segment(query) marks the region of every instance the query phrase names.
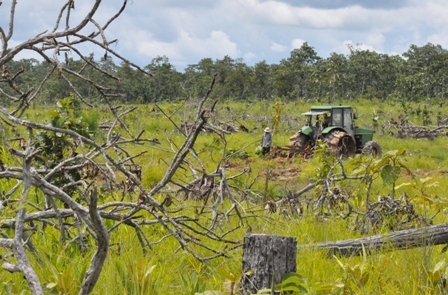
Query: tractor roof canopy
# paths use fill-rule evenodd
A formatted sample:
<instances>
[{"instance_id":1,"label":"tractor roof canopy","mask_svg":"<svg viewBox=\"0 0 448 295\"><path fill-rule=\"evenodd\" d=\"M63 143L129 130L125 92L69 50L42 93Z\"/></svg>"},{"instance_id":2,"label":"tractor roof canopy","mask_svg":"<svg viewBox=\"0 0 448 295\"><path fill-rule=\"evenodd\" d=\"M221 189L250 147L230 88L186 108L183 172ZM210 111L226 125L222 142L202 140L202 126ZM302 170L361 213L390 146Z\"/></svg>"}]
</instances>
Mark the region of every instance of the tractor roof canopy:
<instances>
[{"instance_id":1,"label":"tractor roof canopy","mask_svg":"<svg viewBox=\"0 0 448 295\"><path fill-rule=\"evenodd\" d=\"M348 106L334 106L329 105L325 106L312 106L309 111L301 114L304 115L312 116L317 115L321 115L327 113L333 113L332 110L335 109L352 109L352 107Z\"/></svg>"},{"instance_id":2,"label":"tractor roof canopy","mask_svg":"<svg viewBox=\"0 0 448 295\"><path fill-rule=\"evenodd\" d=\"M353 107L349 106L313 106L309 109L317 111L318 110L324 110L341 109L350 109Z\"/></svg>"},{"instance_id":3,"label":"tractor roof canopy","mask_svg":"<svg viewBox=\"0 0 448 295\"><path fill-rule=\"evenodd\" d=\"M312 111L328 111L334 109L350 109L353 107L349 106L332 106L329 105L325 106L313 106L309 109Z\"/></svg>"},{"instance_id":4,"label":"tractor roof canopy","mask_svg":"<svg viewBox=\"0 0 448 295\"><path fill-rule=\"evenodd\" d=\"M310 116L319 115L328 114L329 112L329 110L324 111L318 110L320 111L314 110L310 110L312 111L308 111L304 113L301 114L304 115L312 115Z\"/></svg>"}]
</instances>

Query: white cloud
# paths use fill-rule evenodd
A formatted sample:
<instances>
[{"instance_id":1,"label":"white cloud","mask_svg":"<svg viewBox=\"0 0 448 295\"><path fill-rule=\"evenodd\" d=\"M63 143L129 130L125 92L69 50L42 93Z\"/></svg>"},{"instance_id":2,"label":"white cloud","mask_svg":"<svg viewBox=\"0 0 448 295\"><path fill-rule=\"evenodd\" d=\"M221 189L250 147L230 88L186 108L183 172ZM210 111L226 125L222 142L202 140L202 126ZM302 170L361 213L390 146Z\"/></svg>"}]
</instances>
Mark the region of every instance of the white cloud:
<instances>
[{"instance_id":1,"label":"white cloud","mask_svg":"<svg viewBox=\"0 0 448 295\"><path fill-rule=\"evenodd\" d=\"M158 55L165 55L181 70L180 66L197 62L205 57L220 58L226 55L236 58L243 57L245 62L258 63L257 57L271 63L277 63L288 54L289 47L299 48L305 41L317 51L319 56L326 58L331 52L347 53L346 41L355 45L359 43L361 49L375 50L387 53L406 52L411 44L421 46L428 42L448 47L448 34L445 29L448 25L448 7L445 0L413 0L399 1L404 5L391 5L384 0L344 1L308 0L304 2L289 0L182 0L156 0L152 1L129 1L126 10L110 27L105 35L111 40L116 38L120 41L112 48L129 59L143 66L147 64ZM55 0L20 0L17 5L14 38L16 44L24 41L46 30L52 31L62 3L55 5ZM100 23L112 16L122 4L123 0L106 0L93 18ZM81 18L92 5L92 0L75 0L76 10L72 11L73 21ZM8 15L9 5L4 0L0 10L1 15ZM0 25L4 30L8 30L8 20L0 17ZM61 19L60 27L65 27L65 19ZM88 33L94 30L89 24ZM82 51L87 54L94 48Z\"/></svg>"},{"instance_id":2,"label":"white cloud","mask_svg":"<svg viewBox=\"0 0 448 295\"><path fill-rule=\"evenodd\" d=\"M366 41L368 44L372 44L377 46L381 46L385 41L386 39L382 33L373 33L369 35L368 35L366 39Z\"/></svg>"},{"instance_id":3,"label":"white cloud","mask_svg":"<svg viewBox=\"0 0 448 295\"><path fill-rule=\"evenodd\" d=\"M286 49L286 47L282 45L275 42L272 42L270 48L272 51L279 52L284 52Z\"/></svg>"},{"instance_id":4,"label":"white cloud","mask_svg":"<svg viewBox=\"0 0 448 295\"><path fill-rule=\"evenodd\" d=\"M151 34L141 30L130 34L126 38L126 43L128 48L134 48L140 54L152 59L159 55L160 56L164 55L173 60L184 60L192 57L196 57L198 61L204 57L221 58L227 55L234 57L238 57L239 52L236 43L232 42L227 34L221 31L213 31L205 38L201 38L182 30L175 41L170 42L166 42L155 40Z\"/></svg>"},{"instance_id":5,"label":"white cloud","mask_svg":"<svg viewBox=\"0 0 448 295\"><path fill-rule=\"evenodd\" d=\"M372 45L360 43L354 43L350 40L344 42L345 47L352 47L354 49L360 50L364 50L377 51Z\"/></svg>"},{"instance_id":6,"label":"white cloud","mask_svg":"<svg viewBox=\"0 0 448 295\"><path fill-rule=\"evenodd\" d=\"M357 28L362 27L370 27L381 22L381 20L387 17L391 17L390 11L375 9L377 10L369 9L359 6L352 6L335 9L320 9L309 7L296 7L280 1L265 1L263 2L255 0L239 0L244 4L245 12L247 19L255 21L263 24L280 25L299 26L305 28L325 29L326 28L338 29L352 26Z\"/></svg>"},{"instance_id":7,"label":"white cloud","mask_svg":"<svg viewBox=\"0 0 448 295\"><path fill-rule=\"evenodd\" d=\"M300 48L303 44L304 42L305 44L305 40L304 40L297 38L295 39L293 39L291 43L292 45L292 49Z\"/></svg>"},{"instance_id":8,"label":"white cloud","mask_svg":"<svg viewBox=\"0 0 448 295\"><path fill-rule=\"evenodd\" d=\"M243 57L244 61L250 61L254 60L257 56L252 52L249 52L245 53Z\"/></svg>"},{"instance_id":9,"label":"white cloud","mask_svg":"<svg viewBox=\"0 0 448 295\"><path fill-rule=\"evenodd\" d=\"M351 40L347 40L341 43L337 51L339 53L348 54L350 53L350 49L348 48L352 48L356 50L364 50L375 51L379 53L382 51L376 50L374 46L367 44L359 43L355 43Z\"/></svg>"},{"instance_id":10,"label":"white cloud","mask_svg":"<svg viewBox=\"0 0 448 295\"><path fill-rule=\"evenodd\" d=\"M434 44L438 44L442 46L443 48L448 49L448 34L445 32L438 32L440 33L433 34L429 36L428 35L427 42Z\"/></svg>"}]
</instances>

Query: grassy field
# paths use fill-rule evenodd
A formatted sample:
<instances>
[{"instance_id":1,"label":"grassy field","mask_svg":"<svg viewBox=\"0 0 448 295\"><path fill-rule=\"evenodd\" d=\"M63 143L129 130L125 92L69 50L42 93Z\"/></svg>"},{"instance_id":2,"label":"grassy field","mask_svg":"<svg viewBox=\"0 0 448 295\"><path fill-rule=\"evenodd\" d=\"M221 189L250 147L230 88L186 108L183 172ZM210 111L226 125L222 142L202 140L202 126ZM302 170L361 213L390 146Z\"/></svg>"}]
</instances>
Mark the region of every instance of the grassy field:
<instances>
[{"instance_id":1,"label":"grassy field","mask_svg":"<svg viewBox=\"0 0 448 295\"><path fill-rule=\"evenodd\" d=\"M224 139L209 133L203 133L196 142L195 149L201 162L208 173L215 171L223 158L227 171L227 178L237 174L247 166L252 171L229 181L232 186L248 187L258 194L247 201L241 201L245 208L256 213L245 221L240 229L230 234L229 238L242 241L250 226L252 233L291 236L296 237L298 244L310 244L309 248L299 250L297 257L298 273L307 279L309 294L441 294L441 277L448 271L443 246L429 247L383 252L364 257L334 258L312 247L314 243L355 238L389 232L388 227L380 227L366 235L356 230L355 214L346 219L318 214L311 206L321 186L300 197L304 207L303 215L283 215L281 210L271 214L264 209L260 196L266 194L267 200L276 201L318 179L325 167L324 163L335 164L335 159L326 160L319 156L306 160L300 158L286 159L265 159L255 153L264 128L273 124L274 103L226 102L219 104L212 121L218 125L221 120L237 126L244 125L250 131L227 134ZM397 179L392 183L385 181L379 172L372 172L373 182L370 191L372 200L394 193L396 198L406 193L419 215L432 219L434 224L447 222L446 210L448 202L446 191L448 180L448 137L440 136L433 139L397 138L388 122L404 116L411 124L436 126L438 118L448 117L448 107L428 103L410 104L359 100L340 104L354 106L359 116L358 125L376 130L375 138L383 147L383 156L396 155L396 150L405 149L405 154L390 157L402 166ZM242 249L238 248L225 256L202 264L180 248L178 243L172 236L154 244L148 252L144 254L134 231L125 226L111 232L111 249L101 276L92 294L194 294L212 290L230 294L229 286L241 276ZM83 253L73 244L61 244L60 232L49 226L43 234L36 233L31 239L40 255L28 254L38 275L48 294L77 294L84 274L90 262L93 248ZM146 151L137 161L142 168L142 184L149 189L161 179L176 150L184 138L157 107L143 104L123 119L135 131L144 130L146 138L158 138L160 144L129 145L127 152L134 154ZM274 145L287 145L290 137L301 127L304 120L299 114L309 109L310 104L297 102L281 104L279 123L274 133ZM364 181L348 180L337 184L348 193L354 209L365 210L367 189ZM21 274L1 271L2 294L27 294L28 287ZM184 121L193 121L192 109L179 103L159 106L167 114L177 113L171 119L179 126ZM343 161L347 174L353 174L369 160L357 156ZM84 116L91 122L93 129L98 123L110 119L99 109L84 112ZM149 240L158 241L167 233L161 226L154 225L144 229ZM199 201L189 200L176 200L176 208L182 207L193 215ZM48 110L34 109L28 118L44 122ZM222 232L239 222L235 216L220 228ZM102 203L119 197L117 193L103 195ZM186 172L176 174L174 178L179 181L192 175ZM1 214L5 219L13 214L12 210L3 210ZM2 192L14 184L2 181ZM136 202L137 195L130 195L126 201ZM335 287L326 291L318 290L329 284ZM43 196L35 192L36 204ZM101 138L106 135L97 130L96 137ZM7 251L0 247L0 254L3 258ZM199 160L191 159L192 163L199 165ZM266 173L272 176L266 181Z\"/></svg>"}]
</instances>

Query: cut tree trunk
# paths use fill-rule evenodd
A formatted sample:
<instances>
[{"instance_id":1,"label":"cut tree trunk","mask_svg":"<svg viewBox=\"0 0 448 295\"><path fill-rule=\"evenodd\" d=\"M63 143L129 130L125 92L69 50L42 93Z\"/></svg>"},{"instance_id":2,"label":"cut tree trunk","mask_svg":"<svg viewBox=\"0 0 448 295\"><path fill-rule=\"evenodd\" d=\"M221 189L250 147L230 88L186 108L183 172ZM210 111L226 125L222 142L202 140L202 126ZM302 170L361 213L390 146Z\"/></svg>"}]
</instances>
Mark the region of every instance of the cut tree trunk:
<instances>
[{"instance_id":1,"label":"cut tree trunk","mask_svg":"<svg viewBox=\"0 0 448 295\"><path fill-rule=\"evenodd\" d=\"M327 250L329 255L348 256L361 254L364 248L369 255L378 251L385 251L401 249L408 249L425 246L445 244L448 244L448 223L437 225L422 228L405 230L398 231L383 235L377 235L364 238L312 244L299 245L298 248L303 248L314 247Z\"/></svg>"},{"instance_id":2,"label":"cut tree trunk","mask_svg":"<svg viewBox=\"0 0 448 295\"><path fill-rule=\"evenodd\" d=\"M242 294L255 294L259 290L265 288L271 288L276 284L280 283L283 275L290 272L296 272L296 261L297 243L296 238L257 234L245 235L243 250L243 276L241 281L242 289Z\"/></svg>"}]
</instances>

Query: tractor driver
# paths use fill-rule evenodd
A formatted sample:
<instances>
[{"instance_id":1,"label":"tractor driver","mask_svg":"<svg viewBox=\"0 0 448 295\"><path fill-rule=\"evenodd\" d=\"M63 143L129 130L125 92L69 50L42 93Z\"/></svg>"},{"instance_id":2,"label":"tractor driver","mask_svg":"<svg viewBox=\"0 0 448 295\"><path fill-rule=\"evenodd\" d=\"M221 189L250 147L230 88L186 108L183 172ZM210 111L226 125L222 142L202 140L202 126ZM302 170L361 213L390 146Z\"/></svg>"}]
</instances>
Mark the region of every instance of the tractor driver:
<instances>
[{"instance_id":1,"label":"tractor driver","mask_svg":"<svg viewBox=\"0 0 448 295\"><path fill-rule=\"evenodd\" d=\"M325 113L323 116L323 122L322 126L324 129L330 126L331 126L331 117L327 115L329 114Z\"/></svg>"}]
</instances>

